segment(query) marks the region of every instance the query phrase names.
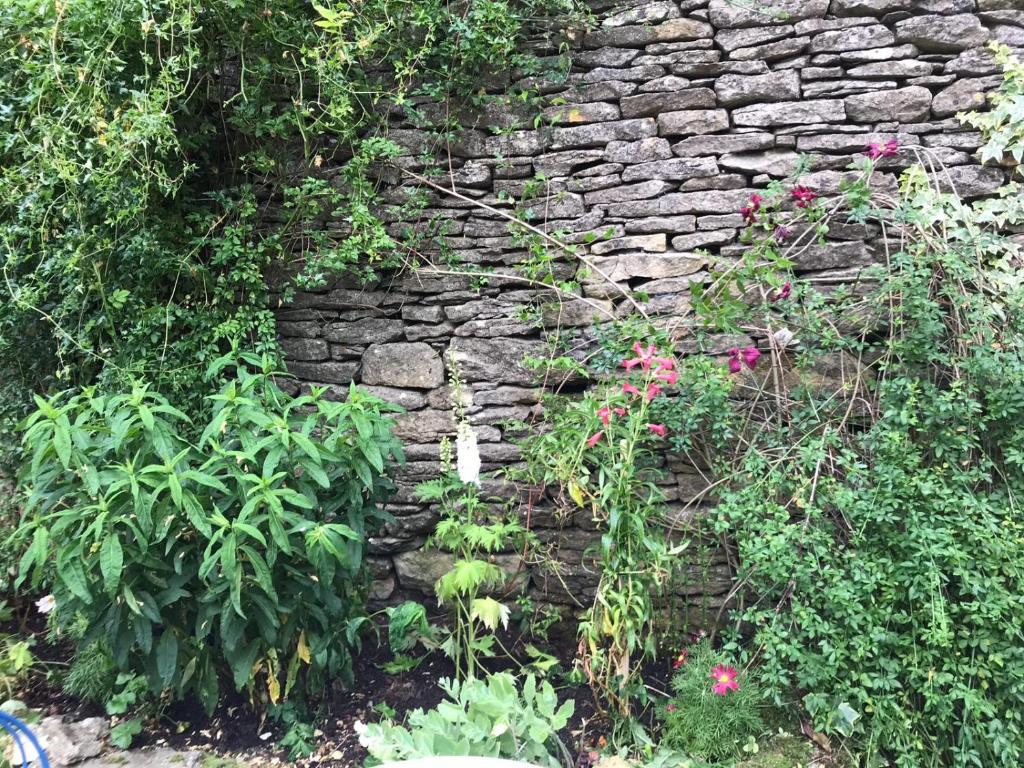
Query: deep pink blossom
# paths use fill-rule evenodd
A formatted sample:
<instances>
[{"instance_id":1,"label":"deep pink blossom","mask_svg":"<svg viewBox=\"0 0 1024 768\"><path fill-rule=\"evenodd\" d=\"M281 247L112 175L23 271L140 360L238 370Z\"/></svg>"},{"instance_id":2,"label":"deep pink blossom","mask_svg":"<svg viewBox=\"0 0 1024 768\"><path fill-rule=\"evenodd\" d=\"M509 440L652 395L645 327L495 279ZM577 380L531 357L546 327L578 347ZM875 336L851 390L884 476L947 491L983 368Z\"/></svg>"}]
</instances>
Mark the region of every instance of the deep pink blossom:
<instances>
[{"instance_id":1,"label":"deep pink blossom","mask_svg":"<svg viewBox=\"0 0 1024 768\"><path fill-rule=\"evenodd\" d=\"M654 357L652 361L657 369L664 370L674 370L675 361L672 358Z\"/></svg>"},{"instance_id":2,"label":"deep pink blossom","mask_svg":"<svg viewBox=\"0 0 1024 768\"><path fill-rule=\"evenodd\" d=\"M662 424L658 424L648 423L646 426L654 433L660 437L665 437L666 427Z\"/></svg>"},{"instance_id":3,"label":"deep pink blossom","mask_svg":"<svg viewBox=\"0 0 1024 768\"><path fill-rule=\"evenodd\" d=\"M646 398L648 402L652 401L657 395L661 393L662 389L660 385L652 381L647 388L646 394Z\"/></svg>"},{"instance_id":4,"label":"deep pink blossom","mask_svg":"<svg viewBox=\"0 0 1024 768\"><path fill-rule=\"evenodd\" d=\"M818 195L807 187L803 185L798 185L792 189L791 194L796 201L797 208L805 208L816 200Z\"/></svg>"},{"instance_id":5,"label":"deep pink blossom","mask_svg":"<svg viewBox=\"0 0 1024 768\"><path fill-rule=\"evenodd\" d=\"M671 713L677 711L677 707L673 704L668 704L666 707L666 712Z\"/></svg>"},{"instance_id":6,"label":"deep pink blossom","mask_svg":"<svg viewBox=\"0 0 1024 768\"><path fill-rule=\"evenodd\" d=\"M676 384L678 376L676 371L668 369L659 369L655 376L655 378L671 386Z\"/></svg>"},{"instance_id":7,"label":"deep pink blossom","mask_svg":"<svg viewBox=\"0 0 1024 768\"><path fill-rule=\"evenodd\" d=\"M720 664L711 671L710 678L715 681L712 687L713 692L717 695L724 696L730 691L738 691L739 687L737 680L737 670L733 667Z\"/></svg>"},{"instance_id":8,"label":"deep pink blossom","mask_svg":"<svg viewBox=\"0 0 1024 768\"><path fill-rule=\"evenodd\" d=\"M751 196L747 205L743 206L740 211L746 224L754 224L757 220L757 214L761 208L761 203L764 198L755 192Z\"/></svg>"},{"instance_id":9,"label":"deep pink blossom","mask_svg":"<svg viewBox=\"0 0 1024 768\"><path fill-rule=\"evenodd\" d=\"M602 437L604 433L603 431L598 431L590 437L587 441L587 446L592 448L599 442Z\"/></svg>"},{"instance_id":10,"label":"deep pink blossom","mask_svg":"<svg viewBox=\"0 0 1024 768\"><path fill-rule=\"evenodd\" d=\"M623 382L622 389L623 393L635 396L639 396L641 393L632 383L628 382Z\"/></svg>"},{"instance_id":11,"label":"deep pink blossom","mask_svg":"<svg viewBox=\"0 0 1024 768\"><path fill-rule=\"evenodd\" d=\"M636 358L623 360L623 365L629 370L638 365L644 370L648 370L650 368L655 351L655 347L652 343L645 348L637 341L633 346L633 351L637 356Z\"/></svg>"},{"instance_id":12,"label":"deep pink blossom","mask_svg":"<svg viewBox=\"0 0 1024 768\"><path fill-rule=\"evenodd\" d=\"M614 409L614 413L619 416L621 417L625 415L626 413L626 409L622 407L617 407L615 408Z\"/></svg>"},{"instance_id":13,"label":"deep pink blossom","mask_svg":"<svg viewBox=\"0 0 1024 768\"><path fill-rule=\"evenodd\" d=\"M742 364L738 355L738 349L736 356L730 356L728 361L728 365L730 373L734 374L739 373L742 369Z\"/></svg>"},{"instance_id":14,"label":"deep pink blossom","mask_svg":"<svg viewBox=\"0 0 1024 768\"><path fill-rule=\"evenodd\" d=\"M744 349L742 353L744 361L750 369L755 368L757 361L761 355L761 353L756 347L750 346Z\"/></svg>"},{"instance_id":15,"label":"deep pink blossom","mask_svg":"<svg viewBox=\"0 0 1024 768\"><path fill-rule=\"evenodd\" d=\"M673 665L673 669L678 669L682 666L686 664L688 659L688 649L684 647L680 651L675 660Z\"/></svg>"},{"instance_id":16,"label":"deep pink blossom","mask_svg":"<svg viewBox=\"0 0 1024 768\"><path fill-rule=\"evenodd\" d=\"M606 425L608 424L612 413L611 409L607 405L598 410L597 414L603 424Z\"/></svg>"},{"instance_id":17,"label":"deep pink blossom","mask_svg":"<svg viewBox=\"0 0 1024 768\"><path fill-rule=\"evenodd\" d=\"M750 369L755 368L757 361L762 354L755 346L749 346L741 350L738 348L732 348L727 351L728 359L728 366L731 373L739 373L742 369L743 363Z\"/></svg>"},{"instance_id":18,"label":"deep pink blossom","mask_svg":"<svg viewBox=\"0 0 1024 768\"><path fill-rule=\"evenodd\" d=\"M894 157L898 154L899 146L897 139L893 138L883 144L875 142L869 144L864 153L871 159L876 160L882 158Z\"/></svg>"},{"instance_id":19,"label":"deep pink blossom","mask_svg":"<svg viewBox=\"0 0 1024 768\"><path fill-rule=\"evenodd\" d=\"M775 302L787 299L791 294L792 286L790 282L785 282L781 288L770 297L771 302Z\"/></svg>"}]
</instances>

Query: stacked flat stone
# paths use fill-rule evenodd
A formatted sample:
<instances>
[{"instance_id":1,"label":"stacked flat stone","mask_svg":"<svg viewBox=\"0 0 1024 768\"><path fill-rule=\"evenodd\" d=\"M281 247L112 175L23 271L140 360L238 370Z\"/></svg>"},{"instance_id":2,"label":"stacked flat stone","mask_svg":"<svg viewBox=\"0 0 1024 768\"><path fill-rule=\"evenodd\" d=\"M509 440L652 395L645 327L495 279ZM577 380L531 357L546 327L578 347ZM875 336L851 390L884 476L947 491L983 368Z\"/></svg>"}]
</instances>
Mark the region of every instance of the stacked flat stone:
<instances>
[{"instance_id":1,"label":"stacked flat stone","mask_svg":"<svg viewBox=\"0 0 1024 768\"><path fill-rule=\"evenodd\" d=\"M420 105L418 119L395 119L388 135L406 150L396 164L413 171L423 169L423 153L433 153L461 195L503 212L514 209L511 200L540 187L525 204L539 228L566 233L616 285L589 276L582 283L587 300L544 309L544 325L577 328L584 342L594 321L629 312L626 294L639 296L646 311L676 332L680 353L723 354L728 347L762 343L756 338L720 338L697 350L690 315L690 285L707 279L710 259L731 260L742 254L740 208L763 184L791 173L801 153L810 156L810 171L801 182L823 196L837 195L849 163L871 143L896 138L903 150L898 158L882 160L872 183L881 191L894 191L896 174L920 154L947 166L938 179L969 199L991 194L1005 181L1004 169L980 166L974 155L982 140L953 117L959 111L984 107L984 93L1000 82L999 69L984 45L991 40L1024 47L1024 4L1019 0L676 0L610 7L594 3L601 25L575 37L567 78L510 75L493 83L496 94L515 84L536 88L549 99L541 127L535 127L536 111L500 101L463 119L464 131L443 144L421 122L437 105ZM301 380L341 389L353 380L407 410L396 419L409 459L390 509L397 521L372 540L376 598L432 593L433 581L449 567L448 557L422 548L437 519L436 510L416 503L411 487L439 472L439 441L455 429L442 355L453 349L466 380L465 397L486 472L513 463L520 457L509 422L537 417L538 382L520 360L541 351L546 330L523 320L518 310L542 294L519 283L504 279L524 257L522 242L511 235L505 218L462 199L427 191L428 207L413 221L402 221L397 207L387 213L396 235L439 217L447 225L447 248L459 261L494 271L482 288L466 276L408 273L367 286L344 282L322 292L302 293L278 312L280 333L291 371ZM564 606L591 597L598 577L585 551L595 542L597 525L583 509L562 518L542 495L518 507L544 544L551 544L566 569L557 577L521 566L514 552L498 558L525 592ZM845 284L857 289L859 272L881 259L880 232L872 226L834 226L829 246L805 248L796 260L797 276L826 288ZM725 553L711 547L674 588L686 603L715 612L731 584ZM713 499L698 497L706 482L699 469L670 457L665 485L672 515L683 528ZM402 204L412 185L393 173L387 201ZM559 278L573 277L579 262L564 257L553 266ZM491 481L485 489L526 501L527 494ZM536 48L555 71L561 60L541 43Z\"/></svg>"}]
</instances>

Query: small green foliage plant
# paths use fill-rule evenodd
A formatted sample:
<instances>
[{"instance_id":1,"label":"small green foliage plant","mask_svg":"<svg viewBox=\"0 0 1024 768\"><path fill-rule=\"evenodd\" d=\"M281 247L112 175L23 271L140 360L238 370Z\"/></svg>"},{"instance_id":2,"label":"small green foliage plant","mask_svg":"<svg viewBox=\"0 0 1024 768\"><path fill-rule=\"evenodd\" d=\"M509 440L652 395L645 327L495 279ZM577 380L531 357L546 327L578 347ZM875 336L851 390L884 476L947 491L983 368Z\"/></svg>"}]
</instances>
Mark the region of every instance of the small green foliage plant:
<instances>
[{"instance_id":1,"label":"small green foliage plant","mask_svg":"<svg viewBox=\"0 0 1024 768\"><path fill-rule=\"evenodd\" d=\"M388 720L372 724L357 723L361 743L374 759L383 762L447 756L480 756L520 761L543 768L568 768L573 764L571 756L557 734L568 725L574 710L574 703L571 699L560 704L554 688L547 682L538 683L533 675L528 675L520 685L510 673L501 672L482 678L471 678L462 682L442 679L440 685L447 698L434 709L426 711L417 709L409 714L405 725L398 725Z\"/></svg>"},{"instance_id":2,"label":"small green foliage plant","mask_svg":"<svg viewBox=\"0 0 1024 768\"><path fill-rule=\"evenodd\" d=\"M690 756L713 764L742 756L744 744L763 735L764 725L761 710L764 705L762 696L751 675L732 666L733 660L723 652L714 649L705 637L687 648L679 656L671 682L672 698L660 710L661 721L660 744Z\"/></svg>"},{"instance_id":3,"label":"small green foliage plant","mask_svg":"<svg viewBox=\"0 0 1024 768\"><path fill-rule=\"evenodd\" d=\"M352 387L345 401L327 400L319 389L295 398L280 390L272 361L244 355L216 360L208 375L229 379L210 399L211 417L194 445L185 436L193 430L186 416L141 382L122 394L103 393L93 388L37 399L38 410L25 422L24 445L28 460L20 479L26 504L19 534L26 545L19 579L31 578L33 586L52 581L57 625L86 624L79 643L82 650L99 641L108 647L118 668L144 677L150 691L180 697L195 692L209 711L217 704L223 674L256 702L276 702L287 696L321 691L329 679L349 679L358 629L364 621L366 532L383 519L378 504L390 491L389 467L402 457L400 445L390 432L389 405Z\"/></svg>"}]
</instances>

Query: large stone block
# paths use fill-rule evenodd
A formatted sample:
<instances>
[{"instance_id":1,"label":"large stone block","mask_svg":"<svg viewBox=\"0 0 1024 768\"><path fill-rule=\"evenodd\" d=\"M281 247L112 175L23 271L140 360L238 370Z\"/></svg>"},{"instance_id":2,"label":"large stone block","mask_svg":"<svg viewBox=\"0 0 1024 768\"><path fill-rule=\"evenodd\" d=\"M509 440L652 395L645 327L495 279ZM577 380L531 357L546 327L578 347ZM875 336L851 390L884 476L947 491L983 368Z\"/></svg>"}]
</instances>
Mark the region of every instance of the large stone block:
<instances>
[{"instance_id":1,"label":"large stone block","mask_svg":"<svg viewBox=\"0 0 1024 768\"><path fill-rule=\"evenodd\" d=\"M643 163L670 158L672 154L671 146L666 139L654 137L633 142L612 142L607 145L604 151L603 158L607 161L613 163Z\"/></svg>"},{"instance_id":2,"label":"large stone block","mask_svg":"<svg viewBox=\"0 0 1024 768\"><path fill-rule=\"evenodd\" d=\"M366 351L362 359L362 380L364 384L421 389L429 389L440 386L444 383L444 365L436 351L426 343L416 342L412 343L392 343L371 345Z\"/></svg>"},{"instance_id":3,"label":"large stone block","mask_svg":"<svg viewBox=\"0 0 1024 768\"><path fill-rule=\"evenodd\" d=\"M649 118L623 120L564 128L553 129L551 147L555 150L577 147L602 147L613 141L633 141L654 136L657 132L657 126L654 120Z\"/></svg>"},{"instance_id":4,"label":"large stone block","mask_svg":"<svg viewBox=\"0 0 1024 768\"><path fill-rule=\"evenodd\" d=\"M477 338L457 338L452 340L450 347L467 382L488 382L493 384L534 385L539 376L521 365L524 357L528 355L534 356L543 354L544 344L538 340L502 338L483 339Z\"/></svg>"},{"instance_id":5,"label":"large stone block","mask_svg":"<svg viewBox=\"0 0 1024 768\"><path fill-rule=\"evenodd\" d=\"M733 120L737 126L768 127L791 125L803 125L817 123L834 123L842 122L847 118L843 100L827 100L802 101L794 101L765 104L756 104L738 109L733 112Z\"/></svg>"},{"instance_id":6,"label":"large stone block","mask_svg":"<svg viewBox=\"0 0 1024 768\"><path fill-rule=\"evenodd\" d=\"M855 122L874 123L889 121L896 121L902 123L910 123L925 120L929 115L932 98L930 90L921 86L911 86L905 88L853 95L845 98L846 112L848 119Z\"/></svg>"},{"instance_id":7,"label":"large stone block","mask_svg":"<svg viewBox=\"0 0 1024 768\"><path fill-rule=\"evenodd\" d=\"M759 102L775 102L796 100L800 99L800 75L795 71L783 71L760 75L741 75L725 74L717 79L714 86L719 102L725 106L737 106Z\"/></svg>"},{"instance_id":8,"label":"large stone block","mask_svg":"<svg viewBox=\"0 0 1024 768\"><path fill-rule=\"evenodd\" d=\"M656 179L676 181L684 181L689 179L713 176L718 173L718 167L713 158L674 158L633 165L625 168L622 174L622 181L629 182L650 179Z\"/></svg>"},{"instance_id":9,"label":"large stone block","mask_svg":"<svg viewBox=\"0 0 1024 768\"><path fill-rule=\"evenodd\" d=\"M1001 78L969 78L958 81L936 94L933 99L931 106L933 114L937 117L946 117L954 115L958 112L963 111L978 110L986 105L986 91L997 86Z\"/></svg>"},{"instance_id":10,"label":"large stone block","mask_svg":"<svg viewBox=\"0 0 1024 768\"><path fill-rule=\"evenodd\" d=\"M655 43L713 38L714 30L711 25L695 19L678 18L647 26L625 26L599 29L585 34L584 45L588 48L598 48L606 46L639 48Z\"/></svg>"},{"instance_id":11,"label":"large stone block","mask_svg":"<svg viewBox=\"0 0 1024 768\"><path fill-rule=\"evenodd\" d=\"M924 52L956 52L978 47L988 40L989 32L973 14L959 14L951 16L931 15L913 17L897 22L895 26L897 41L914 44Z\"/></svg>"},{"instance_id":12,"label":"large stone block","mask_svg":"<svg viewBox=\"0 0 1024 768\"><path fill-rule=\"evenodd\" d=\"M709 7L709 19L712 25L717 28L758 27L770 25L791 23L805 19L823 17L828 10L829 0L766 0L756 3L738 3L731 0L711 0Z\"/></svg>"},{"instance_id":13,"label":"large stone block","mask_svg":"<svg viewBox=\"0 0 1024 768\"><path fill-rule=\"evenodd\" d=\"M729 125L728 113L724 110L684 110L659 114L657 121L658 135L665 136L681 136L711 133L728 129Z\"/></svg>"},{"instance_id":14,"label":"large stone block","mask_svg":"<svg viewBox=\"0 0 1024 768\"><path fill-rule=\"evenodd\" d=\"M643 254L638 253L631 253L605 257L593 260L595 267L603 272L608 279L618 282L634 278L660 278L677 277L698 272L705 266L706 260L702 257L687 253Z\"/></svg>"},{"instance_id":15,"label":"large stone block","mask_svg":"<svg viewBox=\"0 0 1024 768\"><path fill-rule=\"evenodd\" d=\"M823 32L813 37L808 48L810 53L853 51L888 46L895 42L895 38L892 32L880 23L843 29Z\"/></svg>"}]
</instances>

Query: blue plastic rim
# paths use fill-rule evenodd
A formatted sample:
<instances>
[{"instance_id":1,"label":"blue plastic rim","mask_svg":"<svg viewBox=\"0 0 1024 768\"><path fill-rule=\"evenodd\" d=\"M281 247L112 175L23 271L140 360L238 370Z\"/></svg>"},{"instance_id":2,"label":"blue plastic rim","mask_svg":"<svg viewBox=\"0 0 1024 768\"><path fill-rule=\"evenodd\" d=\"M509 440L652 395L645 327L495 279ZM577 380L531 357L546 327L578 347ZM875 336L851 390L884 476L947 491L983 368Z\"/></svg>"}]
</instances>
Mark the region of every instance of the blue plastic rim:
<instances>
[{"instance_id":1,"label":"blue plastic rim","mask_svg":"<svg viewBox=\"0 0 1024 768\"><path fill-rule=\"evenodd\" d=\"M21 756L22 768L28 768L30 763L21 737L26 738L36 752L40 768L50 768L49 761L36 736L26 724L19 719L5 712L0 711L0 725L13 739Z\"/></svg>"}]
</instances>

